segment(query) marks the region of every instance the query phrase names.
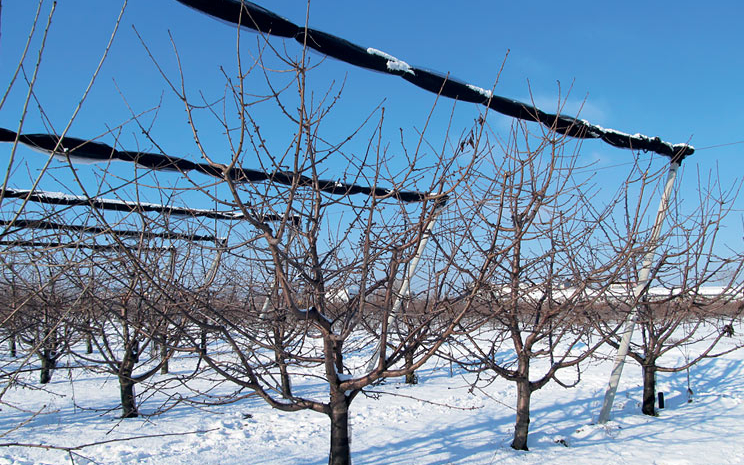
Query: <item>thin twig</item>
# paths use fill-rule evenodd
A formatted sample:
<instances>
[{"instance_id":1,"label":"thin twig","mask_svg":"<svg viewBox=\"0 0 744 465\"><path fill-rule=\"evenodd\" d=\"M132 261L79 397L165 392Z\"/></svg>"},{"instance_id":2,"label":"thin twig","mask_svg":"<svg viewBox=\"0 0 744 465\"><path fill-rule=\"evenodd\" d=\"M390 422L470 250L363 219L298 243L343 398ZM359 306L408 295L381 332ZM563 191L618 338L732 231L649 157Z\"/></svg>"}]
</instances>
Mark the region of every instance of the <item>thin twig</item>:
<instances>
[{"instance_id":1,"label":"thin twig","mask_svg":"<svg viewBox=\"0 0 744 465\"><path fill-rule=\"evenodd\" d=\"M7 443L0 443L0 447L18 447L39 448L47 450L75 451L90 447L118 442L164 437L180 436L192 434L202 434L218 430L220 428L212 428L212 429L178 433L167 433L151 435L144 435L125 438L113 439L74 446L59 446L47 444L17 443L19 442Z\"/></svg>"},{"instance_id":2,"label":"thin twig","mask_svg":"<svg viewBox=\"0 0 744 465\"><path fill-rule=\"evenodd\" d=\"M469 411L482 409L484 406L458 407L442 403L435 402L419 398L412 396L384 391L379 391L363 389L363 393L386 395L411 399L428 404L439 406L451 409L458 410Z\"/></svg>"}]
</instances>

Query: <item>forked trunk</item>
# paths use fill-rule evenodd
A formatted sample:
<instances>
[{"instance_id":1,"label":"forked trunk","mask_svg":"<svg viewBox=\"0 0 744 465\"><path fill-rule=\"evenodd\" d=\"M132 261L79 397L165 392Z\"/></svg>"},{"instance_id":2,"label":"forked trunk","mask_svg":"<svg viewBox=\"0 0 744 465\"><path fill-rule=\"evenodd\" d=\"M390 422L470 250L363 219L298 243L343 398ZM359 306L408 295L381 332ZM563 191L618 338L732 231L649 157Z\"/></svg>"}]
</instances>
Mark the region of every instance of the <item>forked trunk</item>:
<instances>
[{"instance_id":1,"label":"forked trunk","mask_svg":"<svg viewBox=\"0 0 744 465\"><path fill-rule=\"evenodd\" d=\"M331 426L331 441L329 461L329 465L351 465L348 413L349 404L346 396L342 393L334 393L332 397L330 414Z\"/></svg>"},{"instance_id":2,"label":"forked trunk","mask_svg":"<svg viewBox=\"0 0 744 465\"><path fill-rule=\"evenodd\" d=\"M529 378L517 380L517 399L516 420L514 438L511 447L517 450L528 450L527 443L530 420L530 401L532 392L530 388Z\"/></svg>"},{"instance_id":3,"label":"forked trunk","mask_svg":"<svg viewBox=\"0 0 744 465\"><path fill-rule=\"evenodd\" d=\"M655 360L643 365L643 390L642 413L651 416L656 416L655 403L656 393L655 389L656 379L656 369Z\"/></svg>"}]
</instances>

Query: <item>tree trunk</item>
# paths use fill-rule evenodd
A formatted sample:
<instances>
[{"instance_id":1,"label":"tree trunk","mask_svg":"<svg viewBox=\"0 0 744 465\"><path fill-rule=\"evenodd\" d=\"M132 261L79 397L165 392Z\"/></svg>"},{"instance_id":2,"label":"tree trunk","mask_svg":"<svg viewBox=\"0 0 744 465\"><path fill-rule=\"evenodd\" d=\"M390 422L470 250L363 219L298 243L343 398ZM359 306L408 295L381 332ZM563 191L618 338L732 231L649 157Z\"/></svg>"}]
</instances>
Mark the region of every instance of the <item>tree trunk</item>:
<instances>
[{"instance_id":1,"label":"tree trunk","mask_svg":"<svg viewBox=\"0 0 744 465\"><path fill-rule=\"evenodd\" d=\"M279 367L280 371L281 385L281 390L282 394L285 398L289 398L292 396L291 383L290 377L287 368L287 364L282 357Z\"/></svg>"},{"instance_id":2,"label":"tree trunk","mask_svg":"<svg viewBox=\"0 0 744 465\"><path fill-rule=\"evenodd\" d=\"M15 334L11 334L9 340L9 351L10 357L16 358L17 354L16 341L16 336Z\"/></svg>"},{"instance_id":3,"label":"tree trunk","mask_svg":"<svg viewBox=\"0 0 744 465\"><path fill-rule=\"evenodd\" d=\"M206 355L207 353L207 331L205 327L201 327L200 334L201 339L200 342L200 356ZM204 320L204 324L206 325L207 321L208 320Z\"/></svg>"},{"instance_id":4,"label":"tree trunk","mask_svg":"<svg viewBox=\"0 0 744 465\"><path fill-rule=\"evenodd\" d=\"M349 405L348 400L344 393L339 392L337 393L332 393L330 416L331 424L331 441L329 461L329 465L350 465L351 463L348 412Z\"/></svg>"},{"instance_id":5,"label":"tree trunk","mask_svg":"<svg viewBox=\"0 0 744 465\"><path fill-rule=\"evenodd\" d=\"M136 403L135 386L135 382L132 377L135 366L139 358L139 341L133 340L127 347L119 368L118 378L120 386L120 392L122 408L122 418L133 418L138 417L138 413Z\"/></svg>"},{"instance_id":6,"label":"tree trunk","mask_svg":"<svg viewBox=\"0 0 744 465\"><path fill-rule=\"evenodd\" d=\"M135 384L131 377L131 371L128 375L123 374L119 375L120 391L122 406L122 418L134 418L138 417L138 413L136 403L135 389Z\"/></svg>"},{"instance_id":7,"label":"tree trunk","mask_svg":"<svg viewBox=\"0 0 744 465\"><path fill-rule=\"evenodd\" d=\"M288 371L286 362L284 358L280 349L275 349L275 360L278 365L280 372L281 394L286 398L290 398L292 394L291 393L291 384L290 377Z\"/></svg>"},{"instance_id":8,"label":"tree trunk","mask_svg":"<svg viewBox=\"0 0 744 465\"><path fill-rule=\"evenodd\" d=\"M405 368L409 368L413 366L414 360L414 354L412 349L406 349L404 354L405 364ZM418 377L413 371L405 375L405 383L415 385L418 381Z\"/></svg>"},{"instance_id":9,"label":"tree trunk","mask_svg":"<svg viewBox=\"0 0 744 465\"><path fill-rule=\"evenodd\" d=\"M40 353L41 362L40 381L41 384L46 384L50 382L52 377L52 373L56 366L56 352L52 349L47 348L43 348Z\"/></svg>"},{"instance_id":10,"label":"tree trunk","mask_svg":"<svg viewBox=\"0 0 744 465\"><path fill-rule=\"evenodd\" d=\"M273 331L274 339L274 351L275 359L280 371L280 386L282 395L286 398L291 397L291 383L286 361L283 351L284 347L283 342L283 333L279 327L274 327Z\"/></svg>"},{"instance_id":11,"label":"tree trunk","mask_svg":"<svg viewBox=\"0 0 744 465\"><path fill-rule=\"evenodd\" d=\"M334 340L333 344L334 354L334 361L337 373L344 373L343 358L343 340Z\"/></svg>"},{"instance_id":12,"label":"tree trunk","mask_svg":"<svg viewBox=\"0 0 744 465\"><path fill-rule=\"evenodd\" d=\"M530 420L530 403L531 393L529 378L525 378L517 380L517 399L516 420L514 438L511 447L517 450L528 450L527 443Z\"/></svg>"},{"instance_id":13,"label":"tree trunk","mask_svg":"<svg viewBox=\"0 0 744 465\"><path fill-rule=\"evenodd\" d=\"M160 346L160 355L162 363L160 373L164 375L169 373L169 363L168 361L169 357L169 353L167 343L167 337L164 333L162 336L162 343Z\"/></svg>"},{"instance_id":14,"label":"tree trunk","mask_svg":"<svg viewBox=\"0 0 744 465\"><path fill-rule=\"evenodd\" d=\"M93 352L92 330L91 321L90 319L87 319L86 322L85 338L86 344L86 354L92 354Z\"/></svg>"},{"instance_id":15,"label":"tree trunk","mask_svg":"<svg viewBox=\"0 0 744 465\"><path fill-rule=\"evenodd\" d=\"M642 413L651 416L656 416L655 403L656 393L655 389L656 377L656 369L655 360L649 361L643 365L643 392Z\"/></svg>"}]
</instances>

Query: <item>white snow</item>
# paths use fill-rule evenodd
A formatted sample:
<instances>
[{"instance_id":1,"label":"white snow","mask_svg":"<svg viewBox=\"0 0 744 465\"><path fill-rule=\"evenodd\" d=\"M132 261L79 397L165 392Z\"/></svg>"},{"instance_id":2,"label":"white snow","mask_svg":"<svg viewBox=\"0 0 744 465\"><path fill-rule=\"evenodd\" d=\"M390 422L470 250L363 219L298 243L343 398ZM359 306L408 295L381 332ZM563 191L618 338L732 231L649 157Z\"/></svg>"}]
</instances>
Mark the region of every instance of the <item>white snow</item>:
<instances>
[{"instance_id":1,"label":"white snow","mask_svg":"<svg viewBox=\"0 0 744 465\"><path fill-rule=\"evenodd\" d=\"M479 93L485 97L489 99L493 97L493 95L491 91L482 88L474 85L468 84L466 84L468 88Z\"/></svg>"},{"instance_id":2,"label":"white snow","mask_svg":"<svg viewBox=\"0 0 744 465\"><path fill-rule=\"evenodd\" d=\"M391 55L379 50L372 48L368 48L367 53L385 58L387 61L386 65L388 70L395 71L401 71L415 75L415 74L411 66L407 63Z\"/></svg>"},{"instance_id":3,"label":"white snow","mask_svg":"<svg viewBox=\"0 0 744 465\"><path fill-rule=\"evenodd\" d=\"M636 133L632 135L624 132L609 128L605 128L599 125L591 123L584 119L579 120L589 127L590 134L596 137L600 137L600 132L603 132L607 134L612 134L618 136L649 141L654 139L639 133ZM667 142L662 142L671 148L674 152L678 152L686 148L694 149L694 146L683 143L675 144L673 145Z\"/></svg>"},{"instance_id":4,"label":"white snow","mask_svg":"<svg viewBox=\"0 0 744 465\"><path fill-rule=\"evenodd\" d=\"M684 149L687 148L694 150L694 146L689 144L683 143L677 143L679 144L675 144L671 147L676 151L679 151Z\"/></svg>"},{"instance_id":5,"label":"white snow","mask_svg":"<svg viewBox=\"0 0 744 465\"><path fill-rule=\"evenodd\" d=\"M687 403L687 374L658 374L658 389L665 393L667 407L656 418L640 415L641 385L640 367L629 362L625 369L609 424L595 425L614 352L607 350L583 368L581 383L575 389L564 389L553 382L533 395L528 453L509 448L514 420L515 388L503 379L474 390L469 386L474 377L438 358L419 371L420 384L409 387L396 378L371 389L383 395L358 396L351 405L350 422L353 426L352 456L354 464L505 464L509 465L554 464L586 465L595 464L744 464L744 351L738 351L703 362L690 370L693 403ZM274 410L256 396L235 403L211 407L181 403L160 415L124 420L118 419L118 385L115 377L78 367L66 367L74 361L63 359L50 384L43 388L36 383L37 372L24 373L21 378L30 385L12 387L4 394L0 422L0 442L68 446L123 439L74 451L74 463L206 465L211 464L327 464L329 421L324 415L308 411L285 413ZM0 446L0 464L71 464L68 452L27 447ZM142 413L152 413L172 395L190 395L180 384L158 374L147 385L138 387ZM320 400L325 390L316 377L296 378L295 390L307 395L316 391ZM196 366L195 357L183 356L171 361L171 372L184 377ZM230 391L235 386L217 385L205 377L190 384L213 395ZM0 361L6 370L14 364L3 347ZM364 366L365 359L348 359L350 366ZM160 393L151 389L159 382ZM724 340L730 346L736 338Z\"/></svg>"}]
</instances>

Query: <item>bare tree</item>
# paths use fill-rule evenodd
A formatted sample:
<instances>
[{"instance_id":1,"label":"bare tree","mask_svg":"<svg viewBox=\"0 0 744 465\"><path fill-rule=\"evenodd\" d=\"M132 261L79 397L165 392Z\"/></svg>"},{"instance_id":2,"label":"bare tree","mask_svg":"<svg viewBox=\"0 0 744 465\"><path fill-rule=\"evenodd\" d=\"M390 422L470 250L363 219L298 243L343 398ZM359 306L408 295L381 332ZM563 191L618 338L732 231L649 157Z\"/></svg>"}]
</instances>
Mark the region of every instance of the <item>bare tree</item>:
<instances>
[{"instance_id":1,"label":"bare tree","mask_svg":"<svg viewBox=\"0 0 744 465\"><path fill-rule=\"evenodd\" d=\"M451 286L440 279L442 275L457 274L449 263L442 265L437 276L415 277L411 286L416 295L426 296L425 304L415 309L407 302L406 320L388 319L401 297L400 281L424 242L450 228L462 226L452 219L438 226L437 217L457 202L456 188L467 178L480 151L476 142L461 144L459 138L444 134L445 147L435 152L429 143L425 126L412 149L404 143L392 150L382 138L384 112L378 110L362 120L358 131L338 141L327 140L321 130L340 94L327 90L318 100L305 80L312 67L304 49L299 57L276 55L286 69L274 76L261 54L252 65L266 75L267 95L250 95L242 85L248 74L240 70L241 81L228 83L228 94L222 105L230 105L233 113L206 107L224 129L233 152L227 156L210 153L200 136L197 113L201 109L192 103L181 82L167 81L186 106L191 129L205 165L198 169L217 178L217 186L189 177L211 201L242 214L242 228L233 227L221 258L214 257L220 271L171 292L172 301L181 301L183 347L195 348L212 371L237 385L236 394L248 391L283 411L313 410L330 418L330 464L350 464L349 409L353 400L367 387L386 378L409 375L424 364L451 335L474 302L474 295L452 305ZM267 100L280 109L292 129L283 148L270 150L252 107ZM294 377L312 376L324 383L321 393L294 389ZM206 351L193 327L202 326L222 347L221 351ZM351 142L369 125L372 133L364 143ZM462 240L445 245L451 256ZM244 167L260 167L264 175L248 173ZM481 121L466 135L482 131ZM227 114L238 114L236 122L227 118ZM342 291L348 298L334 298ZM369 365L371 352L377 357Z\"/></svg>"},{"instance_id":2,"label":"bare tree","mask_svg":"<svg viewBox=\"0 0 744 465\"><path fill-rule=\"evenodd\" d=\"M142 383L158 373L172 355L177 340L169 330L170 306L164 302L159 287L168 287L172 274L174 249L141 247L127 250L111 257L99 255L92 258L84 276L80 277L77 283L87 305L96 308L96 318L89 320L91 326L85 329L96 349L92 354L76 353L78 358L103 369L117 377L120 387L122 418L130 418L139 416L135 386ZM159 351L150 350L156 343L160 344Z\"/></svg>"},{"instance_id":3,"label":"bare tree","mask_svg":"<svg viewBox=\"0 0 744 465\"><path fill-rule=\"evenodd\" d=\"M678 199L672 207L665 226L666 232L659 239L658 261L655 265L648 285L636 303L632 296L632 287L638 279L639 262L633 260L628 262L623 279L607 303L620 316L635 308L637 313L636 322L641 328L641 337L632 341L628 354L641 366L643 383L642 414L656 416L656 379L658 373L670 373L688 370L701 360L724 354L739 347L741 343L736 342L725 349L717 349L726 336L733 336L734 325L744 310L742 287L743 260L740 253L719 242L720 228L738 195L738 185L725 189L710 180L705 184L698 180L699 197L695 199ZM607 320L597 319L600 331L612 336L607 342L615 348L619 348L619 336L607 329ZM663 356L676 354L679 350L685 354L683 363L672 362L673 358ZM688 387L690 397L693 391Z\"/></svg>"},{"instance_id":4,"label":"bare tree","mask_svg":"<svg viewBox=\"0 0 744 465\"><path fill-rule=\"evenodd\" d=\"M185 110L199 161L168 155L146 123L132 111L132 122L154 148L152 153L66 136L80 106L59 134L27 136L3 129L3 141L13 143L0 205L8 205L10 178L19 141L66 159L80 197L65 205L88 212L78 245L87 245L94 251L59 275L77 287L73 302L58 303L56 292L46 302L70 310L79 303L96 318L80 312L77 328L97 349L76 352L79 359L99 364L119 380L123 418L139 415L135 387L156 374L176 351L198 353L202 365L237 387L230 400L256 394L273 407L285 411L312 410L330 418L330 464L350 464L349 410L353 400L369 386L400 375L414 383L415 372L453 338L466 355L462 364L485 380L494 373L516 382L518 394L514 448L526 450L531 394L553 380L568 386L577 382L581 363L614 332L612 317L598 337L590 324L612 283L624 277L645 244L635 239L646 207L645 195L628 208L623 229L614 227L616 209L636 182L641 195L657 174L637 166L616 195L599 208L591 180L576 175L577 153L566 154L564 134L585 134L589 126L578 120L555 117L557 126L534 137L521 125L508 141L486 140L483 115L459 137L453 128L432 138L427 121L414 142L403 137L393 148L383 136L384 111L379 108L360 118L358 129L342 136L324 132L342 95L336 88L312 87L310 77L316 64L302 48L299 56L276 50L265 34L257 35L258 50L249 58L238 50L235 73L225 72L225 96L216 103L189 94L181 68L175 80L152 60ZM175 192L148 172L165 169L178 172L190 186L183 202L208 203L234 214L240 225L224 226L227 238L205 251L196 238L179 237L179 248L149 245L149 239L204 228L195 214L175 225L167 214L148 216L143 198L172 198ZM93 184L73 162L76 155L104 163L118 159L135 163L132 176L119 183L104 166ZM110 217L101 212L103 191L138 200L133 217ZM260 110L268 106L284 118L285 141L267 141ZM22 201L7 210L7 227L18 226L33 194L15 194ZM202 133L223 133L229 153L214 153ZM369 51L385 67L406 75L406 63ZM59 323L45 327L35 348L58 340ZM295 388L297 377L318 379L323 387L314 391ZM574 367L578 377L568 383L558 380L558 370ZM490 93L464 85L472 98L492 100ZM133 244L118 226L128 225L141 233ZM535 359L550 361L545 372L535 377ZM429 273L413 273L420 258ZM90 237L105 238L105 251ZM500 348L509 346L512 353L504 358ZM31 77L27 104L31 98L35 76ZM56 252L64 243L45 244ZM49 158L39 176L48 175ZM222 350L209 349L208 338ZM304 44L313 39L305 28ZM541 112L541 123L553 117ZM58 315L48 321L67 321Z\"/></svg>"},{"instance_id":5,"label":"bare tree","mask_svg":"<svg viewBox=\"0 0 744 465\"><path fill-rule=\"evenodd\" d=\"M35 356L39 361L39 383L45 384L49 383L59 360L67 354L77 335L75 330L73 309L77 302L77 297L65 277L68 270L76 265L73 254L63 253L47 248L31 248L10 246L4 252L1 260L2 269L5 309L3 313L3 327L7 328L14 343L12 349L16 351L18 345L25 354L12 374L12 378L29 368L30 357ZM33 231L22 230L26 238L34 238Z\"/></svg>"},{"instance_id":6,"label":"bare tree","mask_svg":"<svg viewBox=\"0 0 744 465\"><path fill-rule=\"evenodd\" d=\"M516 383L517 395L515 432L511 445L514 449L527 450L531 395L552 380L568 388L579 382L582 364L606 339L595 334L592 325L593 316L603 305L603 298L624 267L639 252L633 235L611 235L609 226L618 218L618 207L624 205L624 193L633 187L643 191L647 184L658 178L658 173L643 172L636 164L624 182L617 182L614 196L602 198L596 181L579 169L579 146L569 146L565 137L554 133L531 134L525 126L515 126L510 138L494 145L489 152L488 165L480 168L478 178L470 181L470 209L461 213L465 217L477 217L481 223L469 231L469 246L462 249L468 258L453 262L470 264L470 269L478 269L480 263L489 262L486 274L470 278L469 288L478 290L479 303L457 341L462 358L455 357L465 368L478 373L477 383L490 382L496 375ZM642 197L636 203L628 223L635 228L648 202ZM575 370L569 381L558 379L559 371L568 368ZM612 192L612 188L603 180L603 193Z\"/></svg>"},{"instance_id":7,"label":"bare tree","mask_svg":"<svg viewBox=\"0 0 744 465\"><path fill-rule=\"evenodd\" d=\"M386 322L397 294L401 265L411 260L438 205L436 199L424 202L419 211L393 198L327 196L312 186L289 186L274 198L252 192L255 188L235 184L235 206L241 208L258 233L249 231L254 240L237 240L228 251L242 258L230 266L240 270L236 281L239 291L225 295L223 291L210 292L211 300L206 300L205 293L190 289L191 303L182 307L191 324L204 326L230 349L230 357L225 359L224 354L200 351L200 355L215 372L239 386L257 394L273 407L284 411L311 410L327 415L331 423L330 463L350 463L348 416L351 403L364 388L385 378L410 374L432 356L466 312L464 308L454 315L447 300L434 297L415 323L402 332L388 328ZM287 220L274 224L262 223L253 206L259 204L266 211L284 211L303 218L303 226ZM310 393L294 389L292 378L310 374L325 383L324 392ZM333 289L347 289L353 283L360 290L348 300L328 298ZM340 232L329 229L324 220L334 213L345 210ZM366 370L369 354L381 339L383 348L372 368ZM294 176L317 167L300 154L296 163L303 167ZM383 322L375 331L376 337L360 336L360 329L371 328L370 321ZM432 282L424 279L421 292L437 292ZM406 183L388 179L389 185L402 186ZM194 337L189 345L201 348L199 341ZM361 173L347 172L343 176L361 177ZM317 174L312 174L313 184L318 185ZM379 170L373 182L381 182Z\"/></svg>"}]
</instances>

